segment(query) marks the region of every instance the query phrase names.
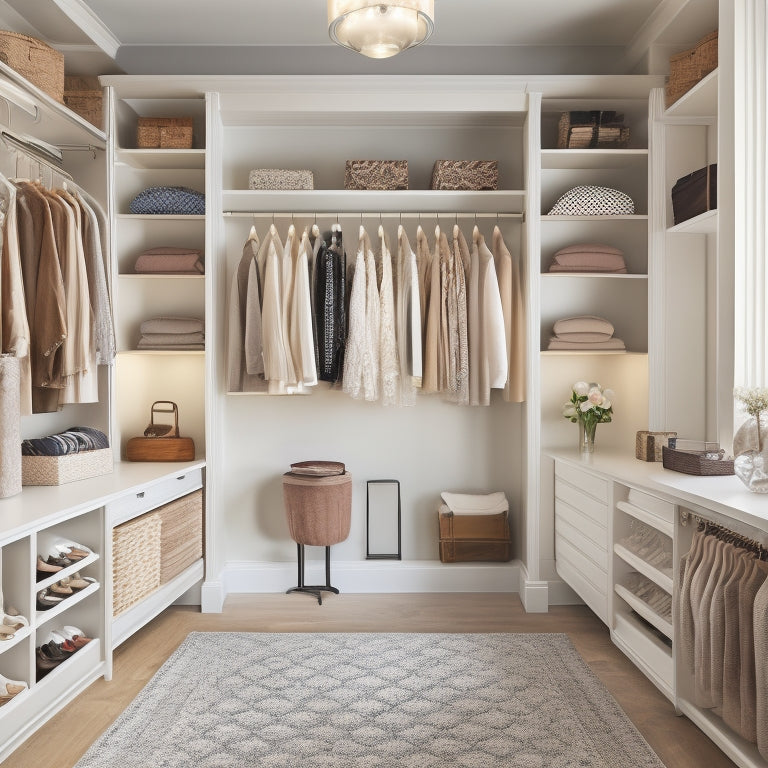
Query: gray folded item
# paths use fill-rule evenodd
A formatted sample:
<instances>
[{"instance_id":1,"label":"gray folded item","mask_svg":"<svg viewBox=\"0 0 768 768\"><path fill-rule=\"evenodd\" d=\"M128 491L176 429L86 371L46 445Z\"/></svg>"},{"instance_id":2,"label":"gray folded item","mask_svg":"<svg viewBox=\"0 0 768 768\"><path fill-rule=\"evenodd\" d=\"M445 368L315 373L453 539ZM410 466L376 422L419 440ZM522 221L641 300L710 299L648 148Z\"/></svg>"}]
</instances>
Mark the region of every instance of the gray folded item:
<instances>
[{"instance_id":1,"label":"gray folded item","mask_svg":"<svg viewBox=\"0 0 768 768\"><path fill-rule=\"evenodd\" d=\"M612 336L614 332L614 326L606 319L595 316L576 316L562 319L555 322L553 327L554 335L559 336L565 333L600 333L608 336Z\"/></svg>"},{"instance_id":2,"label":"gray folded item","mask_svg":"<svg viewBox=\"0 0 768 768\"><path fill-rule=\"evenodd\" d=\"M614 337L603 341L584 343L586 342L563 341L556 337L552 337L549 342L548 347L549 350L578 350L582 351L599 350L626 350L624 342L620 339Z\"/></svg>"},{"instance_id":3,"label":"gray folded item","mask_svg":"<svg viewBox=\"0 0 768 768\"><path fill-rule=\"evenodd\" d=\"M194 333L165 334L163 333L149 333L142 334L141 340L148 344L159 345L171 345L176 346L180 344L204 344L204 334L201 332Z\"/></svg>"},{"instance_id":4,"label":"gray folded item","mask_svg":"<svg viewBox=\"0 0 768 768\"><path fill-rule=\"evenodd\" d=\"M138 258L134 267L136 273L164 273L187 274L202 274L205 270L201 251L196 249L169 247L158 247L143 252Z\"/></svg>"},{"instance_id":5,"label":"gray folded item","mask_svg":"<svg viewBox=\"0 0 768 768\"><path fill-rule=\"evenodd\" d=\"M204 320L196 318L182 317L159 317L143 321L140 327L140 332L142 335L150 333L177 334L204 332L205 327Z\"/></svg>"}]
</instances>

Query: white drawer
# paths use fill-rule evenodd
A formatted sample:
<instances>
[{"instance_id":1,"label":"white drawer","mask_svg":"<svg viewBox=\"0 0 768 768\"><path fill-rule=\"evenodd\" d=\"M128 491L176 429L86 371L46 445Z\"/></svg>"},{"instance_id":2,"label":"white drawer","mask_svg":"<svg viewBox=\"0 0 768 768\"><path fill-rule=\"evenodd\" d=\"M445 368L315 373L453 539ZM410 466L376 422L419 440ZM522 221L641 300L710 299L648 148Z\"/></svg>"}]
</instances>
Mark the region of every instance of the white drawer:
<instances>
[{"instance_id":1,"label":"white drawer","mask_svg":"<svg viewBox=\"0 0 768 768\"><path fill-rule=\"evenodd\" d=\"M603 622L607 624L608 608L608 597L590 583L578 569L566 559L561 558L556 561L556 570L561 577L579 596L586 604Z\"/></svg>"},{"instance_id":2,"label":"white drawer","mask_svg":"<svg viewBox=\"0 0 768 768\"><path fill-rule=\"evenodd\" d=\"M556 563L562 559L566 561L592 585L603 597L609 594L607 573L560 535L556 533L555 540L555 549Z\"/></svg>"},{"instance_id":3,"label":"white drawer","mask_svg":"<svg viewBox=\"0 0 768 768\"><path fill-rule=\"evenodd\" d=\"M567 504L576 510L589 518L602 527L606 527L608 518L608 505L598 501L593 497L576 488L569 483L562 480L557 476L555 479L555 498Z\"/></svg>"},{"instance_id":4,"label":"white drawer","mask_svg":"<svg viewBox=\"0 0 768 768\"><path fill-rule=\"evenodd\" d=\"M608 551L608 536L606 527L583 514L562 500L556 498L555 503L555 515L556 525L559 520L564 521L577 529L586 537L599 546L604 550Z\"/></svg>"},{"instance_id":5,"label":"white drawer","mask_svg":"<svg viewBox=\"0 0 768 768\"><path fill-rule=\"evenodd\" d=\"M609 485L606 480L591 473L561 461L555 461L555 472L556 478L561 478L585 493L606 504L609 502Z\"/></svg>"},{"instance_id":6,"label":"white drawer","mask_svg":"<svg viewBox=\"0 0 768 768\"><path fill-rule=\"evenodd\" d=\"M628 502L633 505L659 517L663 520L671 523L674 522L675 508L674 504L651 494L630 487L628 494Z\"/></svg>"},{"instance_id":7,"label":"white drawer","mask_svg":"<svg viewBox=\"0 0 768 768\"><path fill-rule=\"evenodd\" d=\"M589 539L578 527L562 518L556 516L555 525L555 533L570 544L578 551L598 566L603 572L607 573L608 563L608 555L607 542L600 545Z\"/></svg>"},{"instance_id":8,"label":"white drawer","mask_svg":"<svg viewBox=\"0 0 768 768\"><path fill-rule=\"evenodd\" d=\"M115 526L202 487L202 470L198 468L190 470L178 475L164 478L154 483L137 488L105 506L108 521L110 526Z\"/></svg>"}]
</instances>

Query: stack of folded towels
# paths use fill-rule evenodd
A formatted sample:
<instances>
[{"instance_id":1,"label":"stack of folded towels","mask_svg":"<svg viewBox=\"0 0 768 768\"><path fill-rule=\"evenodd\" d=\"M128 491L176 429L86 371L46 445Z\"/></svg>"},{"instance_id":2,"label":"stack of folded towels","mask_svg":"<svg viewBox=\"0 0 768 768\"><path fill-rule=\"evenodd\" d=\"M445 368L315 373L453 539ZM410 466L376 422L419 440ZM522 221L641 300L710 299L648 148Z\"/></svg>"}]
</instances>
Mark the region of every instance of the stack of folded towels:
<instances>
[{"instance_id":1,"label":"stack of folded towels","mask_svg":"<svg viewBox=\"0 0 768 768\"><path fill-rule=\"evenodd\" d=\"M137 259L134 269L136 273L147 274L184 274L199 275L205 272L202 251L196 249L180 247L157 247L143 252Z\"/></svg>"},{"instance_id":2,"label":"stack of folded towels","mask_svg":"<svg viewBox=\"0 0 768 768\"><path fill-rule=\"evenodd\" d=\"M509 504L504 492L496 492L488 494L467 494L448 492L441 492L441 496L444 503L441 507L442 512L451 512L456 515L479 515L500 514L508 512Z\"/></svg>"},{"instance_id":3,"label":"stack of folded towels","mask_svg":"<svg viewBox=\"0 0 768 768\"><path fill-rule=\"evenodd\" d=\"M623 273L628 273L622 250L609 245L594 243L570 245L557 251L549 268L549 272L554 273L577 272Z\"/></svg>"},{"instance_id":4,"label":"stack of folded towels","mask_svg":"<svg viewBox=\"0 0 768 768\"><path fill-rule=\"evenodd\" d=\"M22 441L21 451L23 456L58 456L94 450L109 448L109 440L105 433L90 427L73 426L63 432L44 437L26 439Z\"/></svg>"},{"instance_id":5,"label":"stack of folded towels","mask_svg":"<svg viewBox=\"0 0 768 768\"><path fill-rule=\"evenodd\" d=\"M616 351L625 350L625 345L622 340L613 336L614 326L606 319L594 316L576 316L555 321L553 329L554 335L550 338L548 350L571 350L575 351L608 350Z\"/></svg>"},{"instance_id":6,"label":"stack of folded towels","mask_svg":"<svg viewBox=\"0 0 768 768\"><path fill-rule=\"evenodd\" d=\"M178 317L159 317L143 321L140 326L141 338L138 344L138 349L143 350L159 349L168 350L204 350L204 321L198 318Z\"/></svg>"}]
</instances>

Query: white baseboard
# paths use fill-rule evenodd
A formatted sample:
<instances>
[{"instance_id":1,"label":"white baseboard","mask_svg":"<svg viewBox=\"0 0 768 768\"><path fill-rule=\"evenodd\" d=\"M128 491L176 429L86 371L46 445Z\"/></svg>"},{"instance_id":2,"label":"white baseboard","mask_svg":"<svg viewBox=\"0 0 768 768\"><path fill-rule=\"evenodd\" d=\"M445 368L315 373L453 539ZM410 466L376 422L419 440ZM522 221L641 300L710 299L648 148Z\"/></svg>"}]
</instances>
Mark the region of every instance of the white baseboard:
<instances>
[{"instance_id":1,"label":"white baseboard","mask_svg":"<svg viewBox=\"0 0 768 768\"><path fill-rule=\"evenodd\" d=\"M495 592L517 592L519 588L519 562L501 563L467 563L445 564L435 561L425 561L332 561L330 582L343 593ZM295 563L232 561L227 563L220 577L223 588L223 597L232 593L266 593L283 592L297 584L297 568ZM306 561L305 584L323 584L325 580L324 561ZM205 584L202 591L205 597Z\"/></svg>"},{"instance_id":2,"label":"white baseboard","mask_svg":"<svg viewBox=\"0 0 768 768\"><path fill-rule=\"evenodd\" d=\"M220 579L217 581L207 581L203 582L200 593L200 599L201 611L204 613L221 613L223 609L224 601L226 595L222 581Z\"/></svg>"},{"instance_id":3,"label":"white baseboard","mask_svg":"<svg viewBox=\"0 0 768 768\"><path fill-rule=\"evenodd\" d=\"M549 605L578 605L583 604L583 600L562 580L549 580Z\"/></svg>"}]
</instances>

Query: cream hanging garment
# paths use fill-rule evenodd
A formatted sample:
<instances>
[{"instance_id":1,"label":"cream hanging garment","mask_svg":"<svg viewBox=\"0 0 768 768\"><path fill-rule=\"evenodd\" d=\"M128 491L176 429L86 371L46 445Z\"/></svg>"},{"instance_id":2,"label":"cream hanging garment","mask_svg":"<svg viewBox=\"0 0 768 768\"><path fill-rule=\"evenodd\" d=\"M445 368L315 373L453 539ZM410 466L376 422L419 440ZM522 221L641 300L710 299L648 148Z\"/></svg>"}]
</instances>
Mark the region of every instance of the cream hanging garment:
<instances>
[{"instance_id":1,"label":"cream hanging garment","mask_svg":"<svg viewBox=\"0 0 768 768\"><path fill-rule=\"evenodd\" d=\"M396 335L393 275L391 254L383 226L378 227L381 253L381 282L379 295L380 305L380 319L379 348L381 395L383 405L393 405L398 403L400 390L400 370Z\"/></svg>"},{"instance_id":2,"label":"cream hanging garment","mask_svg":"<svg viewBox=\"0 0 768 768\"><path fill-rule=\"evenodd\" d=\"M291 348L298 381L302 386L315 386L317 382L317 371L314 350L314 344L310 290L309 259L312 249L306 229L300 241L296 258L294 272L294 282L291 302L290 333Z\"/></svg>"},{"instance_id":3,"label":"cream hanging garment","mask_svg":"<svg viewBox=\"0 0 768 768\"><path fill-rule=\"evenodd\" d=\"M284 390L288 377L288 356L283 337L283 316L281 279L283 251L281 242L273 225L265 239L266 245L264 268L262 319L264 377L269 382L269 393L279 393Z\"/></svg>"},{"instance_id":4,"label":"cream hanging garment","mask_svg":"<svg viewBox=\"0 0 768 768\"><path fill-rule=\"evenodd\" d=\"M435 230L435 245L434 252L429 261L429 271L425 275L425 284L428 294L425 307L426 321L426 328L424 336L424 366L422 391L427 394L435 393L440 391L442 365L441 342L441 316L442 298L440 274L439 236L440 232L439 226Z\"/></svg>"},{"instance_id":5,"label":"cream hanging garment","mask_svg":"<svg viewBox=\"0 0 768 768\"><path fill-rule=\"evenodd\" d=\"M447 395L447 399L455 401L456 397L458 342L458 313L456 288L454 270L453 253L449 247L445 232L436 232L436 247L439 254L440 268L440 290L441 294L440 313L440 325L439 390Z\"/></svg>"},{"instance_id":6,"label":"cream hanging garment","mask_svg":"<svg viewBox=\"0 0 768 768\"><path fill-rule=\"evenodd\" d=\"M756 738L758 749L763 758L768 759L768 578L763 584L754 598L753 619L754 649L756 690Z\"/></svg>"},{"instance_id":7,"label":"cream hanging garment","mask_svg":"<svg viewBox=\"0 0 768 768\"><path fill-rule=\"evenodd\" d=\"M412 249L403 225L398 226L398 236L397 300L396 304L397 320L396 325L401 389L400 400L402 405L410 406L415 404L416 389L420 387L422 374L421 345L422 341L418 267L416 256Z\"/></svg>"},{"instance_id":8,"label":"cream hanging garment","mask_svg":"<svg viewBox=\"0 0 768 768\"><path fill-rule=\"evenodd\" d=\"M381 315L377 273L375 256L368 236L363 229L366 269L366 298L365 321L365 351L363 371L363 386L364 398L369 401L376 401L379 396L380 358L380 331Z\"/></svg>"},{"instance_id":9,"label":"cream hanging garment","mask_svg":"<svg viewBox=\"0 0 768 768\"><path fill-rule=\"evenodd\" d=\"M493 233L493 251L503 311L508 367L508 373L504 391L504 400L511 402L523 402L525 398L525 373L526 367L525 318L519 254L513 257L506 246L500 228L496 226Z\"/></svg>"},{"instance_id":10,"label":"cream hanging garment","mask_svg":"<svg viewBox=\"0 0 768 768\"><path fill-rule=\"evenodd\" d=\"M470 266L470 259L469 250L465 239L457 224L453 227L453 247L457 318L456 380L456 402L460 405L469 405L469 341L468 330L467 277Z\"/></svg>"},{"instance_id":11,"label":"cream hanging garment","mask_svg":"<svg viewBox=\"0 0 768 768\"><path fill-rule=\"evenodd\" d=\"M292 223L288 230L281 261L282 267L281 272L282 310L282 329L283 343L286 350L287 372L286 384L293 387L298 383L298 379L296 370L297 362L294 358L294 351L291 347L291 328L290 330L292 300L294 287L294 272L298 249L298 240L295 227Z\"/></svg>"}]
</instances>

